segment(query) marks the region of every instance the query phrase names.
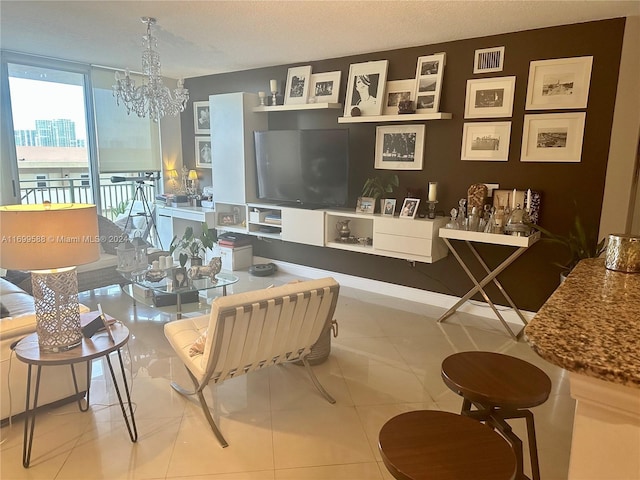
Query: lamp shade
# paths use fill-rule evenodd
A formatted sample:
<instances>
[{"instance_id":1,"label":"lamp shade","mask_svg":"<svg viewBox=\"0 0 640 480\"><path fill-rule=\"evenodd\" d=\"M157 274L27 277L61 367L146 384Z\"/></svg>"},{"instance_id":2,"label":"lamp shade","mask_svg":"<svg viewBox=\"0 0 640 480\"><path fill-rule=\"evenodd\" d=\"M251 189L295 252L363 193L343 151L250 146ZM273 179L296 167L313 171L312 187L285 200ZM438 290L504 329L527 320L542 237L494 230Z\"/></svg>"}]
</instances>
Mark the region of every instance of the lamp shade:
<instances>
[{"instance_id":1,"label":"lamp shade","mask_svg":"<svg viewBox=\"0 0 640 480\"><path fill-rule=\"evenodd\" d=\"M167 177L170 179L174 179L174 180L178 178L178 174L177 170L173 169L169 169L171 170L167 170Z\"/></svg>"},{"instance_id":2,"label":"lamp shade","mask_svg":"<svg viewBox=\"0 0 640 480\"><path fill-rule=\"evenodd\" d=\"M30 270L43 270L70 267L93 262L99 259L100 254L97 213L96 206L88 204L37 204L33 205L14 205L0 206L0 266L7 269Z\"/></svg>"},{"instance_id":3,"label":"lamp shade","mask_svg":"<svg viewBox=\"0 0 640 480\"><path fill-rule=\"evenodd\" d=\"M189 170L188 175L188 179L191 180L197 180L198 178L198 176L196 170Z\"/></svg>"}]
</instances>

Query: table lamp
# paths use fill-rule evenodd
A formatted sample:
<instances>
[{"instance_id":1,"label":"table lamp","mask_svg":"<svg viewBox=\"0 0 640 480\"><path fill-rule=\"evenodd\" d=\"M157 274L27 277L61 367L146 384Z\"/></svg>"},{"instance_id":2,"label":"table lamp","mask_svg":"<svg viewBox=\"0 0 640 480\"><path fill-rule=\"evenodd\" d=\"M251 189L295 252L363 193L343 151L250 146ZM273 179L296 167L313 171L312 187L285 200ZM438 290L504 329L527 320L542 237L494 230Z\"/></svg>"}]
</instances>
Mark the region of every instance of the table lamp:
<instances>
[{"instance_id":1,"label":"table lamp","mask_svg":"<svg viewBox=\"0 0 640 480\"><path fill-rule=\"evenodd\" d=\"M68 350L80 344L82 339L78 298L76 266L98 260L100 255L96 206L87 204L46 204L0 206L0 234L2 241L0 252L0 266L7 269L30 270L36 317L36 328L40 349L46 352L59 352Z\"/></svg>"},{"instance_id":2,"label":"table lamp","mask_svg":"<svg viewBox=\"0 0 640 480\"><path fill-rule=\"evenodd\" d=\"M171 169L167 171L167 178L168 176L170 186L173 191L173 193L178 193L178 184L177 180L178 176L178 173L176 169Z\"/></svg>"},{"instance_id":3,"label":"table lamp","mask_svg":"<svg viewBox=\"0 0 640 480\"><path fill-rule=\"evenodd\" d=\"M198 175L196 170L189 170L188 175L188 179L190 182L191 193L195 195L197 192L197 185Z\"/></svg>"}]
</instances>

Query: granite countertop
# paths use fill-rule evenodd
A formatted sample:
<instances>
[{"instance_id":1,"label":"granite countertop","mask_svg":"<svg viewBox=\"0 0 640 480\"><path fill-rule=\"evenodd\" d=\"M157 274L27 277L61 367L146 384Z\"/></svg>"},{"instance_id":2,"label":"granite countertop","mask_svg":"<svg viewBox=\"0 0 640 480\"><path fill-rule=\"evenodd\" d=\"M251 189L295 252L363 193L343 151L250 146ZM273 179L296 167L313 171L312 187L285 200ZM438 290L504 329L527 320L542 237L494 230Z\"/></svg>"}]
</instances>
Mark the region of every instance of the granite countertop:
<instances>
[{"instance_id":1,"label":"granite countertop","mask_svg":"<svg viewBox=\"0 0 640 480\"><path fill-rule=\"evenodd\" d=\"M604 265L604 259L587 259L580 262L564 282L552 295L541 308L525 329L525 338L536 353L546 360L569 371L640 389L640 273L626 273L607 270Z\"/></svg>"}]
</instances>

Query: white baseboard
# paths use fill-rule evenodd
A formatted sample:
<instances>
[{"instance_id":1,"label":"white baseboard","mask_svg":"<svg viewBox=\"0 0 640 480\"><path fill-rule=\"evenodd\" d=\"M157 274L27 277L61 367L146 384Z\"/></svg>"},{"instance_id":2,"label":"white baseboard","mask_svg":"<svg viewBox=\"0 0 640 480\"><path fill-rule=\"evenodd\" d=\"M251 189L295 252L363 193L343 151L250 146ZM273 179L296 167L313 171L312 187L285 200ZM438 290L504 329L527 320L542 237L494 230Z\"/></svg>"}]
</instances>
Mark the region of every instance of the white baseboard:
<instances>
[{"instance_id":1,"label":"white baseboard","mask_svg":"<svg viewBox=\"0 0 640 480\"><path fill-rule=\"evenodd\" d=\"M410 301L436 307L448 309L461 299L458 297L419 289L360 277L325 270L261 257L254 257L254 263L273 263L277 265L279 270L287 274L296 275L307 278L321 278L327 276L331 276L343 286L387 296L402 300ZM489 319L496 322L500 322L490 306L484 302L474 301L465 302L457 311ZM507 322L522 329L522 321L515 311L508 307L497 306L501 314ZM528 322L534 317L535 312L521 311Z\"/></svg>"}]
</instances>

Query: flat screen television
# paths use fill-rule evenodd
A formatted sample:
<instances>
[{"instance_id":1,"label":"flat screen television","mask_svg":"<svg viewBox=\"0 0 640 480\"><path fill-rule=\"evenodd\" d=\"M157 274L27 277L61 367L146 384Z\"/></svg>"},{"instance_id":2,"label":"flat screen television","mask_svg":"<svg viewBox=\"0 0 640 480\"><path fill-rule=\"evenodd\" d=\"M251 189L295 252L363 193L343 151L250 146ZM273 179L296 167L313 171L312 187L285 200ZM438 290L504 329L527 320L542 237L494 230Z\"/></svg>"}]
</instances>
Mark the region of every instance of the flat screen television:
<instances>
[{"instance_id":1,"label":"flat screen television","mask_svg":"<svg viewBox=\"0 0 640 480\"><path fill-rule=\"evenodd\" d=\"M347 129L312 129L310 130L278 130L254 132L257 173L258 198L262 200L311 208L327 206L343 206L347 203L348 185L349 134Z\"/></svg>"}]
</instances>

